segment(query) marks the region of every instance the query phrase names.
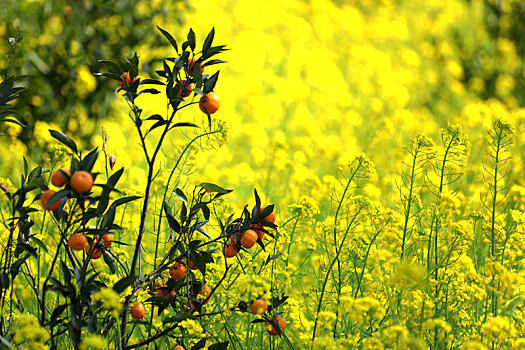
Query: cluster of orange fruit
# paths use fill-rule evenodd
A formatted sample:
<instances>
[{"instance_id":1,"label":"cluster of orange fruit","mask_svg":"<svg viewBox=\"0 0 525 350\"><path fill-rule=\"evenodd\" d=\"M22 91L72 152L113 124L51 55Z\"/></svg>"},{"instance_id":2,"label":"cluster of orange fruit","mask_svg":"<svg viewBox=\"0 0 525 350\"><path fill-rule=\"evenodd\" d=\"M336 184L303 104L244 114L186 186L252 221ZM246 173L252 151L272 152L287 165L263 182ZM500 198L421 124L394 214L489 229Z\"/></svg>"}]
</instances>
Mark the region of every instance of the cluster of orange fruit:
<instances>
[{"instance_id":1,"label":"cluster of orange fruit","mask_svg":"<svg viewBox=\"0 0 525 350\"><path fill-rule=\"evenodd\" d=\"M69 169L63 168L56 171L51 175L51 183L55 186L60 188L64 186L68 183L68 179L72 190L78 193L86 193L90 191L93 185L94 179L90 172L82 170L74 172L71 176ZM105 234L97 239L95 239L95 243L91 245L88 245L88 240L83 234L75 233L68 240L68 244L72 250L81 250L85 249L88 254L91 253L91 259L97 259L101 257L102 253L100 248L96 246L101 244L107 247L111 246L114 240L114 235L110 233ZM57 200L46 207L49 200L56 192L54 190L48 189L42 193L40 199L42 207L50 211L58 209L61 203L61 200ZM63 175L66 174L68 178L67 178Z\"/></svg>"},{"instance_id":2,"label":"cluster of orange fruit","mask_svg":"<svg viewBox=\"0 0 525 350\"><path fill-rule=\"evenodd\" d=\"M63 168L54 172L51 177L51 182L54 186L59 187L63 187L68 181L63 174L64 172L69 177L69 183L71 187L75 192L80 193L86 193L90 191L93 185L93 176L89 172L81 170L82 171L76 171L72 176L67 168ZM40 199L42 207L49 211L55 210L59 208L62 200L57 200L46 207L48 200L57 192L53 190L49 189L42 193Z\"/></svg>"},{"instance_id":3,"label":"cluster of orange fruit","mask_svg":"<svg viewBox=\"0 0 525 350\"><path fill-rule=\"evenodd\" d=\"M237 255L239 251L239 245L246 249L249 249L254 246L258 239L263 239L265 233L263 230L264 226L261 224L253 224L251 228L245 231L240 234L234 234L230 236L230 241L225 245L224 250L226 257L231 258ZM269 222L274 223L276 218L275 213L272 211L269 215L261 219ZM260 209L261 217L263 212L266 207Z\"/></svg>"},{"instance_id":4,"label":"cluster of orange fruit","mask_svg":"<svg viewBox=\"0 0 525 350\"><path fill-rule=\"evenodd\" d=\"M212 91L201 97L199 103L199 107L204 114L206 111L210 114L216 113L222 103L219 97L216 93ZM184 78L179 81L180 87L177 93L177 97L189 97L194 87L194 85ZM129 86L136 82L139 78L137 77L131 78L129 72L124 72L120 77L119 84L122 89L123 90L127 91ZM189 76L193 73L193 69L198 62L198 58L190 58L188 61L189 65L189 69L185 69L188 76ZM201 73L201 75L204 71L203 63L199 62Z\"/></svg>"}]
</instances>

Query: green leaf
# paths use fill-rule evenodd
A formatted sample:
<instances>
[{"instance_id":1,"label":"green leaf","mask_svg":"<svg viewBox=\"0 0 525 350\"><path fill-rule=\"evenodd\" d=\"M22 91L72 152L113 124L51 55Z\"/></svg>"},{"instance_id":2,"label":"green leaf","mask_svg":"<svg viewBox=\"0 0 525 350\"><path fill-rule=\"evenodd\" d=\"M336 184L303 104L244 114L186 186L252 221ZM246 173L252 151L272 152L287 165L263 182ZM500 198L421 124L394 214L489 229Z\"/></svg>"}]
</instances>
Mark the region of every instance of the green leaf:
<instances>
[{"instance_id":1,"label":"green leaf","mask_svg":"<svg viewBox=\"0 0 525 350\"><path fill-rule=\"evenodd\" d=\"M106 184L103 188L99 201L96 212L97 215L102 215L106 209L109 203L109 196L111 192L115 187L120 178L123 174L124 168L122 168L111 175Z\"/></svg>"},{"instance_id":2,"label":"green leaf","mask_svg":"<svg viewBox=\"0 0 525 350\"><path fill-rule=\"evenodd\" d=\"M211 183L202 183L197 186L199 186L207 190L208 190L222 194L226 194L231 192L234 190L228 190L221 187L215 184Z\"/></svg>"},{"instance_id":3,"label":"green leaf","mask_svg":"<svg viewBox=\"0 0 525 350\"><path fill-rule=\"evenodd\" d=\"M165 37L170 43L177 53L178 55L178 48L177 44L175 40L169 32L168 34L168 32L157 25L157 27Z\"/></svg>"},{"instance_id":4,"label":"green leaf","mask_svg":"<svg viewBox=\"0 0 525 350\"><path fill-rule=\"evenodd\" d=\"M196 43L196 38L195 34L191 28L190 28L189 32L187 36L187 40L188 44L191 49L192 52L195 51Z\"/></svg>"},{"instance_id":5,"label":"green leaf","mask_svg":"<svg viewBox=\"0 0 525 350\"><path fill-rule=\"evenodd\" d=\"M50 205L54 204L57 200L61 200L62 198L67 197L70 193L71 191L68 189L62 189L51 196L48 200L44 208L45 209L47 209Z\"/></svg>"},{"instance_id":6,"label":"green leaf","mask_svg":"<svg viewBox=\"0 0 525 350\"><path fill-rule=\"evenodd\" d=\"M123 292L126 288L134 283L137 277L135 276L128 276L121 279L117 282L114 284L113 289L119 294Z\"/></svg>"},{"instance_id":7,"label":"green leaf","mask_svg":"<svg viewBox=\"0 0 525 350\"><path fill-rule=\"evenodd\" d=\"M116 261L115 260L108 250L104 249L102 249L102 252L104 260L112 272L112 273L116 273L117 267Z\"/></svg>"},{"instance_id":8,"label":"green leaf","mask_svg":"<svg viewBox=\"0 0 525 350\"><path fill-rule=\"evenodd\" d=\"M98 147L94 148L89 154L84 157L79 164L79 169L91 172L96 161L98 157Z\"/></svg>"},{"instance_id":9,"label":"green leaf","mask_svg":"<svg viewBox=\"0 0 525 350\"><path fill-rule=\"evenodd\" d=\"M214 38L214 34L215 34L214 28L212 28L212 29L208 35L207 36L203 44L202 52L203 56L209 48L210 48Z\"/></svg>"},{"instance_id":10,"label":"green leaf","mask_svg":"<svg viewBox=\"0 0 525 350\"><path fill-rule=\"evenodd\" d=\"M168 221L168 223L171 229L175 232L179 233L181 228L179 223L178 222L175 218L172 211L167 202L163 202L163 208Z\"/></svg>"},{"instance_id":11,"label":"green leaf","mask_svg":"<svg viewBox=\"0 0 525 350\"><path fill-rule=\"evenodd\" d=\"M154 85L166 85L166 84L160 81L152 79L144 79L140 81L139 85L149 84Z\"/></svg>"},{"instance_id":12,"label":"green leaf","mask_svg":"<svg viewBox=\"0 0 525 350\"><path fill-rule=\"evenodd\" d=\"M170 316L164 319L163 321L163 325L165 325L171 323L175 323L180 322L187 319L192 319L195 317L191 314L186 312L179 312L174 316Z\"/></svg>"},{"instance_id":13,"label":"green leaf","mask_svg":"<svg viewBox=\"0 0 525 350\"><path fill-rule=\"evenodd\" d=\"M217 82L219 74L220 71L218 71L204 81L204 85L203 90L204 94L206 94L212 91L213 91L214 88Z\"/></svg>"},{"instance_id":14,"label":"green leaf","mask_svg":"<svg viewBox=\"0 0 525 350\"><path fill-rule=\"evenodd\" d=\"M18 125L22 127L26 127L26 125L22 123L15 119L7 118L2 118L1 120L0 118L0 122L12 123Z\"/></svg>"},{"instance_id":15,"label":"green leaf","mask_svg":"<svg viewBox=\"0 0 525 350\"><path fill-rule=\"evenodd\" d=\"M78 154L78 151L76 143L68 136L58 131L49 129L51 136L53 137L68 147L76 154Z\"/></svg>"},{"instance_id":16,"label":"green leaf","mask_svg":"<svg viewBox=\"0 0 525 350\"><path fill-rule=\"evenodd\" d=\"M120 75L114 74L115 73L105 72L96 72L92 74L96 76L101 76L109 78L113 80L121 81Z\"/></svg>"},{"instance_id":17,"label":"green leaf","mask_svg":"<svg viewBox=\"0 0 525 350\"><path fill-rule=\"evenodd\" d=\"M207 339L208 338L204 338L200 340L197 343L192 346L190 350L199 350L205 347Z\"/></svg>"},{"instance_id":18,"label":"green leaf","mask_svg":"<svg viewBox=\"0 0 525 350\"><path fill-rule=\"evenodd\" d=\"M174 192L175 195L181 200L185 203L187 204L188 202L187 196L185 195L183 191L178 188L176 188Z\"/></svg>"},{"instance_id":19,"label":"green leaf","mask_svg":"<svg viewBox=\"0 0 525 350\"><path fill-rule=\"evenodd\" d=\"M111 73L118 74L120 74L121 73L121 69L119 65L116 63L112 61L108 60L98 60L97 63L103 64L107 66Z\"/></svg>"}]
</instances>

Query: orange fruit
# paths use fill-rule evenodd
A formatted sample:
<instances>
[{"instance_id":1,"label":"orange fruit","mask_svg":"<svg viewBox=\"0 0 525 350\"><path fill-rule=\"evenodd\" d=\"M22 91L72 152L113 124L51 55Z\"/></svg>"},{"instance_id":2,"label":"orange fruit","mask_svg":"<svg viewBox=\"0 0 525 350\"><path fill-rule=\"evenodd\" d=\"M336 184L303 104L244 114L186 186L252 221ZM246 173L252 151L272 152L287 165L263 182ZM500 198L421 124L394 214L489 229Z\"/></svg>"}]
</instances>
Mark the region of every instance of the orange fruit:
<instances>
[{"instance_id":1,"label":"orange fruit","mask_svg":"<svg viewBox=\"0 0 525 350\"><path fill-rule=\"evenodd\" d=\"M204 287L196 294L201 295L203 295L204 298L202 300L206 299L211 293L212 291L210 287L206 285L204 285ZM206 304L209 300L205 302L203 303Z\"/></svg>"},{"instance_id":2,"label":"orange fruit","mask_svg":"<svg viewBox=\"0 0 525 350\"><path fill-rule=\"evenodd\" d=\"M67 181L63 174L58 170L54 172L51 177L51 182L54 186L59 187L61 187L65 185ZM70 176L70 173L68 169L64 168L63 168L59 170L61 170L65 173Z\"/></svg>"},{"instance_id":3,"label":"orange fruit","mask_svg":"<svg viewBox=\"0 0 525 350\"><path fill-rule=\"evenodd\" d=\"M112 245L114 240L114 235L110 233L106 234L105 233L102 237L103 241L103 245L106 247L108 247Z\"/></svg>"},{"instance_id":4,"label":"orange fruit","mask_svg":"<svg viewBox=\"0 0 525 350\"><path fill-rule=\"evenodd\" d=\"M190 269L193 270L198 270L198 268L193 262L190 258L188 261Z\"/></svg>"},{"instance_id":5,"label":"orange fruit","mask_svg":"<svg viewBox=\"0 0 525 350\"><path fill-rule=\"evenodd\" d=\"M171 267L169 273L172 279L181 280L185 278L186 276L186 266L180 262L177 262Z\"/></svg>"},{"instance_id":6,"label":"orange fruit","mask_svg":"<svg viewBox=\"0 0 525 350\"><path fill-rule=\"evenodd\" d=\"M240 240L241 245L245 248L248 249L252 247L256 242L258 238L258 234L253 230L249 229L245 231Z\"/></svg>"},{"instance_id":7,"label":"orange fruit","mask_svg":"<svg viewBox=\"0 0 525 350\"><path fill-rule=\"evenodd\" d=\"M285 327L285 321L282 317L278 316L276 318L272 317L271 320L277 323L282 331L284 331ZM265 328L270 335L278 335L278 333L276 329L274 329L274 328L270 322L266 322Z\"/></svg>"},{"instance_id":8,"label":"orange fruit","mask_svg":"<svg viewBox=\"0 0 525 350\"><path fill-rule=\"evenodd\" d=\"M135 77L132 81L129 72L124 72L120 77L119 85L121 86L123 90L127 91L129 86L133 84L134 82L138 80L138 77ZM127 84L126 85L126 86L123 85Z\"/></svg>"},{"instance_id":9,"label":"orange fruit","mask_svg":"<svg viewBox=\"0 0 525 350\"><path fill-rule=\"evenodd\" d=\"M180 97L182 93L182 97L187 97L191 95L191 91L194 87L193 88L193 84L187 82L187 80L183 79L180 81L181 85L181 89L180 87L177 93L177 96Z\"/></svg>"},{"instance_id":10,"label":"orange fruit","mask_svg":"<svg viewBox=\"0 0 525 350\"><path fill-rule=\"evenodd\" d=\"M275 212L272 211L269 215L263 218L262 219L269 222L274 223L275 223L276 217ZM261 208L261 217L263 212L266 207L266 206Z\"/></svg>"},{"instance_id":11,"label":"orange fruit","mask_svg":"<svg viewBox=\"0 0 525 350\"><path fill-rule=\"evenodd\" d=\"M262 229L265 227L261 224L255 224L251 226L251 229L255 231L260 239L262 239L264 237L265 233Z\"/></svg>"},{"instance_id":12,"label":"orange fruit","mask_svg":"<svg viewBox=\"0 0 525 350\"><path fill-rule=\"evenodd\" d=\"M40 199L42 207L45 208L46 205L48 201L56 192L52 190L48 189L49 190L44 191L41 196ZM58 200L48 206L45 210L51 211L54 210L58 209L61 203L61 200Z\"/></svg>"},{"instance_id":13,"label":"orange fruit","mask_svg":"<svg viewBox=\"0 0 525 350\"><path fill-rule=\"evenodd\" d=\"M91 259L98 259L102 256L102 252L99 248L95 246L91 253ZM86 253L90 254L89 253L91 250L92 245L87 245L85 249Z\"/></svg>"},{"instance_id":14,"label":"orange fruit","mask_svg":"<svg viewBox=\"0 0 525 350\"><path fill-rule=\"evenodd\" d=\"M231 243L227 243L224 248L224 252L227 258L231 258L235 256L238 252L238 250L235 245L236 244Z\"/></svg>"},{"instance_id":15,"label":"orange fruit","mask_svg":"<svg viewBox=\"0 0 525 350\"><path fill-rule=\"evenodd\" d=\"M187 74L191 76L193 73L195 65L198 60L197 58L189 58L188 61L190 69L190 72L186 72L189 73ZM201 61L199 64L200 65L201 75L204 71L203 63Z\"/></svg>"},{"instance_id":16,"label":"orange fruit","mask_svg":"<svg viewBox=\"0 0 525 350\"><path fill-rule=\"evenodd\" d=\"M76 172L71 176L70 183L73 190L79 193L83 193L88 192L90 191L93 185L93 178L92 176L89 172L81 170L83 171L78 171Z\"/></svg>"},{"instance_id":17,"label":"orange fruit","mask_svg":"<svg viewBox=\"0 0 525 350\"><path fill-rule=\"evenodd\" d=\"M142 319L145 315L145 311L144 307L142 303L136 303L132 305L131 310L131 314L133 319Z\"/></svg>"},{"instance_id":18,"label":"orange fruit","mask_svg":"<svg viewBox=\"0 0 525 350\"><path fill-rule=\"evenodd\" d=\"M202 112L206 114L206 110L211 114L215 113L219 108L221 103L221 101L218 95L214 92L210 92L201 98L199 102L199 106Z\"/></svg>"},{"instance_id":19,"label":"orange fruit","mask_svg":"<svg viewBox=\"0 0 525 350\"><path fill-rule=\"evenodd\" d=\"M74 250L82 250L88 243L87 239L84 235L80 234L76 233L78 234L74 234L69 238L68 243L68 245Z\"/></svg>"},{"instance_id":20,"label":"orange fruit","mask_svg":"<svg viewBox=\"0 0 525 350\"><path fill-rule=\"evenodd\" d=\"M266 311L267 309L267 305L265 300L261 299L256 299L252 304L250 309L253 315L263 315Z\"/></svg>"},{"instance_id":21,"label":"orange fruit","mask_svg":"<svg viewBox=\"0 0 525 350\"><path fill-rule=\"evenodd\" d=\"M172 348L174 349L171 350L185 350L185 348L183 347L184 346L178 345Z\"/></svg>"},{"instance_id":22,"label":"orange fruit","mask_svg":"<svg viewBox=\"0 0 525 350\"><path fill-rule=\"evenodd\" d=\"M154 289L157 296L163 297L174 297L176 293L173 291L170 292L168 289L166 284L162 284L162 282L160 281L156 281L156 288L154 285L153 289Z\"/></svg>"}]
</instances>

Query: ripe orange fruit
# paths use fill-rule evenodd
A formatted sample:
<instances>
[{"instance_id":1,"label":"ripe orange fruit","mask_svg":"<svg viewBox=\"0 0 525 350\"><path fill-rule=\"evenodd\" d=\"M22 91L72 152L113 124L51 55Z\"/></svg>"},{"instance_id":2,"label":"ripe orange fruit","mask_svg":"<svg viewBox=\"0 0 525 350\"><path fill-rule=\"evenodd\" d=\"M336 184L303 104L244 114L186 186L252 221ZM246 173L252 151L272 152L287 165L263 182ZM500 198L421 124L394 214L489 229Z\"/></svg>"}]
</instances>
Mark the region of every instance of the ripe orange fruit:
<instances>
[{"instance_id":1,"label":"ripe orange fruit","mask_svg":"<svg viewBox=\"0 0 525 350\"><path fill-rule=\"evenodd\" d=\"M185 278L186 276L186 266L180 262L176 262L170 269L169 273L172 279L181 280Z\"/></svg>"},{"instance_id":2,"label":"ripe orange fruit","mask_svg":"<svg viewBox=\"0 0 525 350\"><path fill-rule=\"evenodd\" d=\"M214 92L210 92L201 98L199 102L199 106L202 112L206 114L206 110L211 114L215 113L219 108L221 103L221 101L218 95Z\"/></svg>"},{"instance_id":3,"label":"ripe orange fruit","mask_svg":"<svg viewBox=\"0 0 525 350\"><path fill-rule=\"evenodd\" d=\"M103 241L103 245L106 247L108 247L112 245L114 240L114 235L110 233L106 234L105 233L102 237Z\"/></svg>"},{"instance_id":4,"label":"ripe orange fruit","mask_svg":"<svg viewBox=\"0 0 525 350\"><path fill-rule=\"evenodd\" d=\"M193 84L187 82L187 80L183 79L179 82L181 83L181 87L177 92L177 96L180 97L182 93L182 97L187 97L191 95L191 91L194 87L193 88Z\"/></svg>"},{"instance_id":5,"label":"ripe orange fruit","mask_svg":"<svg viewBox=\"0 0 525 350\"><path fill-rule=\"evenodd\" d=\"M83 171L78 171L76 172L71 176L70 183L73 190L79 193L83 193L88 192L91 190L93 183L93 178L92 176L89 172L81 170Z\"/></svg>"},{"instance_id":6,"label":"ripe orange fruit","mask_svg":"<svg viewBox=\"0 0 525 350\"><path fill-rule=\"evenodd\" d=\"M189 262L189 266L191 270L198 270L198 268L193 262L190 258L188 261Z\"/></svg>"},{"instance_id":7,"label":"ripe orange fruit","mask_svg":"<svg viewBox=\"0 0 525 350\"><path fill-rule=\"evenodd\" d=\"M69 238L68 243L68 245L74 250L82 250L88 243L87 239L84 235L80 234L76 233L78 234L74 234Z\"/></svg>"},{"instance_id":8,"label":"ripe orange fruit","mask_svg":"<svg viewBox=\"0 0 525 350\"><path fill-rule=\"evenodd\" d=\"M67 181L63 174L58 170L54 172L51 177L51 182L54 186L59 187L61 187L65 185ZM63 168L59 170L61 170L65 173L70 176L70 173L68 169L64 168Z\"/></svg>"},{"instance_id":9,"label":"ripe orange fruit","mask_svg":"<svg viewBox=\"0 0 525 350\"><path fill-rule=\"evenodd\" d=\"M133 84L134 82L138 80L138 77L135 77L132 81L129 72L124 72L120 77L119 85L121 86L123 90L127 91L129 86ZM123 85L127 84L126 85L126 86Z\"/></svg>"},{"instance_id":10,"label":"ripe orange fruit","mask_svg":"<svg viewBox=\"0 0 525 350\"><path fill-rule=\"evenodd\" d=\"M269 215L263 218L263 220L273 223L275 223L276 217L275 212L272 211ZM266 207L266 206L261 208L261 217L263 212Z\"/></svg>"},{"instance_id":11,"label":"ripe orange fruit","mask_svg":"<svg viewBox=\"0 0 525 350\"><path fill-rule=\"evenodd\" d=\"M264 237L265 233L262 229L265 227L261 224L255 224L251 226L251 229L255 231L260 239L262 239Z\"/></svg>"},{"instance_id":12,"label":"ripe orange fruit","mask_svg":"<svg viewBox=\"0 0 525 350\"><path fill-rule=\"evenodd\" d=\"M189 73L187 74L191 76L193 73L195 65L198 60L197 58L189 58L188 61L190 69L190 72L186 72ZM200 65L201 75L204 71L203 63L201 61L199 64Z\"/></svg>"},{"instance_id":13,"label":"ripe orange fruit","mask_svg":"<svg viewBox=\"0 0 525 350\"><path fill-rule=\"evenodd\" d=\"M277 323L282 331L284 331L285 327L285 321L282 317L278 316L276 318L272 317L271 320ZM270 335L278 335L278 333L276 329L274 329L274 328L270 322L266 322L265 328Z\"/></svg>"},{"instance_id":14,"label":"ripe orange fruit","mask_svg":"<svg viewBox=\"0 0 525 350\"><path fill-rule=\"evenodd\" d=\"M212 291L210 287L206 285L205 284L201 291L200 291L196 294L201 295L203 295L204 298L202 300L206 299L211 293ZM204 304L208 303L209 299L208 301L204 302Z\"/></svg>"},{"instance_id":15,"label":"ripe orange fruit","mask_svg":"<svg viewBox=\"0 0 525 350\"><path fill-rule=\"evenodd\" d=\"M132 318L137 319L142 319L145 315L145 311L144 307L142 303L134 303L131 308L131 312Z\"/></svg>"},{"instance_id":16,"label":"ripe orange fruit","mask_svg":"<svg viewBox=\"0 0 525 350\"><path fill-rule=\"evenodd\" d=\"M42 207L45 208L46 205L48 201L56 192L52 190L48 189L49 190L44 191L41 196L40 199ZM61 203L61 200L58 200L48 206L45 210L51 211L54 210L58 209Z\"/></svg>"},{"instance_id":17,"label":"ripe orange fruit","mask_svg":"<svg viewBox=\"0 0 525 350\"><path fill-rule=\"evenodd\" d=\"M238 250L234 244L230 242L231 243L227 243L224 248L224 252L227 258L231 258L238 254Z\"/></svg>"},{"instance_id":18,"label":"ripe orange fruit","mask_svg":"<svg viewBox=\"0 0 525 350\"><path fill-rule=\"evenodd\" d=\"M91 259L98 259L102 256L102 252L99 248L95 246L91 253ZM86 253L90 254L89 253L91 250L92 245L87 245L85 249Z\"/></svg>"},{"instance_id":19,"label":"ripe orange fruit","mask_svg":"<svg viewBox=\"0 0 525 350\"><path fill-rule=\"evenodd\" d=\"M240 240L241 245L245 248L248 249L252 247L256 242L258 237L258 234L253 230L249 229L245 231Z\"/></svg>"},{"instance_id":20,"label":"ripe orange fruit","mask_svg":"<svg viewBox=\"0 0 525 350\"><path fill-rule=\"evenodd\" d=\"M175 346L172 350L185 350L185 348L183 346L179 345Z\"/></svg>"},{"instance_id":21,"label":"ripe orange fruit","mask_svg":"<svg viewBox=\"0 0 525 350\"><path fill-rule=\"evenodd\" d=\"M263 315L266 311L267 309L267 305L265 300L261 299L256 299L252 304L250 309L253 315Z\"/></svg>"}]
</instances>

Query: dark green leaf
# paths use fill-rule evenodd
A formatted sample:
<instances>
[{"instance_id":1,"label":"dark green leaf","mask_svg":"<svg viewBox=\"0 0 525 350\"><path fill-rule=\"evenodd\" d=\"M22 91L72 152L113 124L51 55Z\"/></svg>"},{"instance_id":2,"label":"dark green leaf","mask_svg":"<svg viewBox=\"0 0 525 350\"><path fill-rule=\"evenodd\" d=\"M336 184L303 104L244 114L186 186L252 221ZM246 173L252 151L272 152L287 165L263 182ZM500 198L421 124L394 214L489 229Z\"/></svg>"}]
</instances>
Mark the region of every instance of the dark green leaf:
<instances>
[{"instance_id":1,"label":"dark green leaf","mask_svg":"<svg viewBox=\"0 0 525 350\"><path fill-rule=\"evenodd\" d=\"M218 71L204 81L204 85L203 90L204 94L206 94L212 91L213 91L214 88L217 82L219 74L220 71Z\"/></svg>"},{"instance_id":2,"label":"dark green leaf","mask_svg":"<svg viewBox=\"0 0 525 350\"><path fill-rule=\"evenodd\" d=\"M178 48L177 44L175 40L170 33L169 33L165 30L158 26L157 27L166 38L178 54Z\"/></svg>"},{"instance_id":3,"label":"dark green leaf","mask_svg":"<svg viewBox=\"0 0 525 350\"><path fill-rule=\"evenodd\" d=\"M89 154L84 157L79 164L79 169L82 170L86 171L91 172L96 161L98 157L98 147L94 148Z\"/></svg>"},{"instance_id":4,"label":"dark green leaf","mask_svg":"<svg viewBox=\"0 0 525 350\"><path fill-rule=\"evenodd\" d=\"M175 195L181 200L185 203L187 204L188 202L188 200L186 196L183 191L178 188L176 188L174 192Z\"/></svg>"},{"instance_id":5,"label":"dark green leaf","mask_svg":"<svg viewBox=\"0 0 525 350\"><path fill-rule=\"evenodd\" d=\"M221 193L222 194L226 194L231 192L234 190L228 190L221 187L215 184L211 183L202 183L197 186L199 186L205 189L209 190L213 192Z\"/></svg>"},{"instance_id":6,"label":"dark green leaf","mask_svg":"<svg viewBox=\"0 0 525 350\"><path fill-rule=\"evenodd\" d=\"M195 344L191 347L191 350L199 350L205 347L207 339L205 338L204 338L200 340Z\"/></svg>"},{"instance_id":7,"label":"dark green leaf","mask_svg":"<svg viewBox=\"0 0 525 350\"><path fill-rule=\"evenodd\" d=\"M214 38L214 34L215 34L214 28L212 28L212 29L208 35L207 36L203 44L202 52L203 56L206 52L211 46Z\"/></svg>"},{"instance_id":8,"label":"dark green leaf","mask_svg":"<svg viewBox=\"0 0 525 350\"><path fill-rule=\"evenodd\" d=\"M49 129L51 136L53 137L68 147L76 154L78 154L78 151L77 146L73 140L68 136L58 131Z\"/></svg>"},{"instance_id":9,"label":"dark green leaf","mask_svg":"<svg viewBox=\"0 0 525 350\"><path fill-rule=\"evenodd\" d=\"M118 64L112 61L108 60L98 60L97 62L101 64L103 64L107 66L111 73L118 75L121 73L121 69Z\"/></svg>"},{"instance_id":10,"label":"dark green leaf","mask_svg":"<svg viewBox=\"0 0 525 350\"><path fill-rule=\"evenodd\" d=\"M102 252L104 260L112 272L112 273L116 273L117 267L117 266L116 262L114 258L106 249L102 249Z\"/></svg>"},{"instance_id":11,"label":"dark green leaf","mask_svg":"<svg viewBox=\"0 0 525 350\"><path fill-rule=\"evenodd\" d=\"M187 319L191 319L195 317L191 314L186 312L180 312L176 314L177 315L166 317L163 321L163 325L171 323L175 323L180 322Z\"/></svg>"},{"instance_id":12,"label":"dark green leaf","mask_svg":"<svg viewBox=\"0 0 525 350\"><path fill-rule=\"evenodd\" d=\"M119 294L123 292L126 288L134 283L136 279L136 276L128 276L121 279L117 282L114 284L113 289Z\"/></svg>"}]
</instances>

